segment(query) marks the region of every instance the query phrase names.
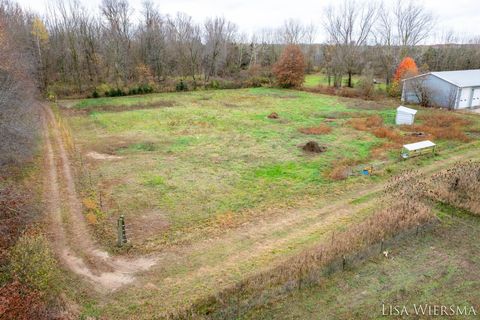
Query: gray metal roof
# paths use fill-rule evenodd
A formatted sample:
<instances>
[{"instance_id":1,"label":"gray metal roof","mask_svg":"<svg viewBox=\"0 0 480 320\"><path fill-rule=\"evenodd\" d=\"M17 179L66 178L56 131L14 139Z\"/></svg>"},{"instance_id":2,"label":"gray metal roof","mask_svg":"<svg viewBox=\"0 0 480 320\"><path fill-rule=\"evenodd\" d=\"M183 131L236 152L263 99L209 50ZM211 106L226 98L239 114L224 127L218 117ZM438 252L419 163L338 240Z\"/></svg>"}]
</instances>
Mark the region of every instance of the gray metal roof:
<instances>
[{"instance_id":1,"label":"gray metal roof","mask_svg":"<svg viewBox=\"0 0 480 320\"><path fill-rule=\"evenodd\" d=\"M450 71L434 72L430 72L430 74L442 79L455 85L459 87L465 87L480 86L480 69L476 69L472 70L466 70Z\"/></svg>"}]
</instances>

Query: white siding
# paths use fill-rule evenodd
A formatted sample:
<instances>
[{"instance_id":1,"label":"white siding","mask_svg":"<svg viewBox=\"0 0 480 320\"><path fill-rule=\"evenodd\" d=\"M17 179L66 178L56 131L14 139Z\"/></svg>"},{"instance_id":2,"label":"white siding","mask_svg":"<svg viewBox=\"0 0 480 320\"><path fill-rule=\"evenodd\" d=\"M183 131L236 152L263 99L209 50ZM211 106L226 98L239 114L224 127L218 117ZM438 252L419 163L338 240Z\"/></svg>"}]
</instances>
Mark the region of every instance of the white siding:
<instances>
[{"instance_id":1,"label":"white siding","mask_svg":"<svg viewBox=\"0 0 480 320\"><path fill-rule=\"evenodd\" d=\"M458 107L459 109L468 108L470 105L470 99L472 91L472 88L464 88L461 90L460 99L459 97Z\"/></svg>"},{"instance_id":2,"label":"white siding","mask_svg":"<svg viewBox=\"0 0 480 320\"><path fill-rule=\"evenodd\" d=\"M480 88L475 88L473 92L472 101L472 102L471 106L474 107L480 106Z\"/></svg>"},{"instance_id":3,"label":"white siding","mask_svg":"<svg viewBox=\"0 0 480 320\"><path fill-rule=\"evenodd\" d=\"M414 115L407 113L399 111L398 110L396 117L396 124L399 125L412 125L414 121Z\"/></svg>"},{"instance_id":4,"label":"white siding","mask_svg":"<svg viewBox=\"0 0 480 320\"><path fill-rule=\"evenodd\" d=\"M421 76L405 80L402 95L402 101L410 103L419 103L419 97L421 94L418 87L423 86L428 93L434 105L442 107L455 107L457 88L456 86L431 74L426 74Z\"/></svg>"}]
</instances>

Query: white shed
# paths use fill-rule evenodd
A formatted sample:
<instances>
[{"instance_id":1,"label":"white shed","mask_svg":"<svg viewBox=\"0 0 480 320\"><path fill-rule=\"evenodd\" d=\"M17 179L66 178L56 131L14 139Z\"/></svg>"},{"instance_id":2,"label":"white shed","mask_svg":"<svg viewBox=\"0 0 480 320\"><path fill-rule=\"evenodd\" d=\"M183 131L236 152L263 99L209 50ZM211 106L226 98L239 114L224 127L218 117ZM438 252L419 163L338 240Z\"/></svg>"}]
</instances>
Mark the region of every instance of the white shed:
<instances>
[{"instance_id":1,"label":"white shed","mask_svg":"<svg viewBox=\"0 0 480 320\"><path fill-rule=\"evenodd\" d=\"M417 110L409 108L403 106L399 106L397 109L396 118L396 124L399 125L413 125L415 117Z\"/></svg>"}]
</instances>

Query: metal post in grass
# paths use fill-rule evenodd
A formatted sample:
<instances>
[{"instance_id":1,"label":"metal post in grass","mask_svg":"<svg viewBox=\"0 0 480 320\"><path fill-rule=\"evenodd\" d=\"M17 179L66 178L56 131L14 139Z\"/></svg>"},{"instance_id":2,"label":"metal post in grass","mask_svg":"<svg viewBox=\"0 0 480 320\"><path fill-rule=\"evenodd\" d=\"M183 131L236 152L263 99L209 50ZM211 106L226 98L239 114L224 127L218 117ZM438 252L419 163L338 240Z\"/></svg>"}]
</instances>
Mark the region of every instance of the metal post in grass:
<instances>
[{"instance_id":1,"label":"metal post in grass","mask_svg":"<svg viewBox=\"0 0 480 320\"><path fill-rule=\"evenodd\" d=\"M117 235L117 245L120 247L122 247L127 241L125 225L125 220L123 215L122 215L118 218L117 225L117 230L118 234Z\"/></svg>"}]
</instances>

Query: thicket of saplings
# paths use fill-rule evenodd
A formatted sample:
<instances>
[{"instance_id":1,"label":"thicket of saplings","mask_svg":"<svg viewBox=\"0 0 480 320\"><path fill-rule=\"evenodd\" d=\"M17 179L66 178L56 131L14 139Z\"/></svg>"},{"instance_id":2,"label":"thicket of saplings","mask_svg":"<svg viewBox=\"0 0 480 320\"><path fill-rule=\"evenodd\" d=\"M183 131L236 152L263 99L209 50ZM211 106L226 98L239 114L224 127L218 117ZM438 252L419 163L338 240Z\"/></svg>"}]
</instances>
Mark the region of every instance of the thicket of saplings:
<instances>
[{"instance_id":1,"label":"thicket of saplings","mask_svg":"<svg viewBox=\"0 0 480 320\"><path fill-rule=\"evenodd\" d=\"M177 92L194 91L200 89L205 90L228 89L235 89L257 87L265 85L271 85L275 82L272 76L246 76L235 79L213 79L208 81L204 81L185 79L176 80L172 79L159 83L151 82L147 84L134 85L129 87L111 87L105 84L98 86L87 98L113 97L148 94L155 92Z\"/></svg>"},{"instance_id":2,"label":"thicket of saplings","mask_svg":"<svg viewBox=\"0 0 480 320\"><path fill-rule=\"evenodd\" d=\"M480 162L472 162L460 163L429 178L417 172L407 172L391 179L385 188L378 210L363 222L355 225L345 231L332 234L330 240L289 259L270 270L258 273L216 294L192 304L188 309L174 312L166 316L175 319L207 316L211 318L232 318L254 308L267 304L280 294L296 289L321 283L327 269L335 262L345 263L345 257L365 252L371 247L386 240L412 234L420 228L438 221L432 209L434 204L439 201L467 210L480 216Z\"/></svg>"}]
</instances>

